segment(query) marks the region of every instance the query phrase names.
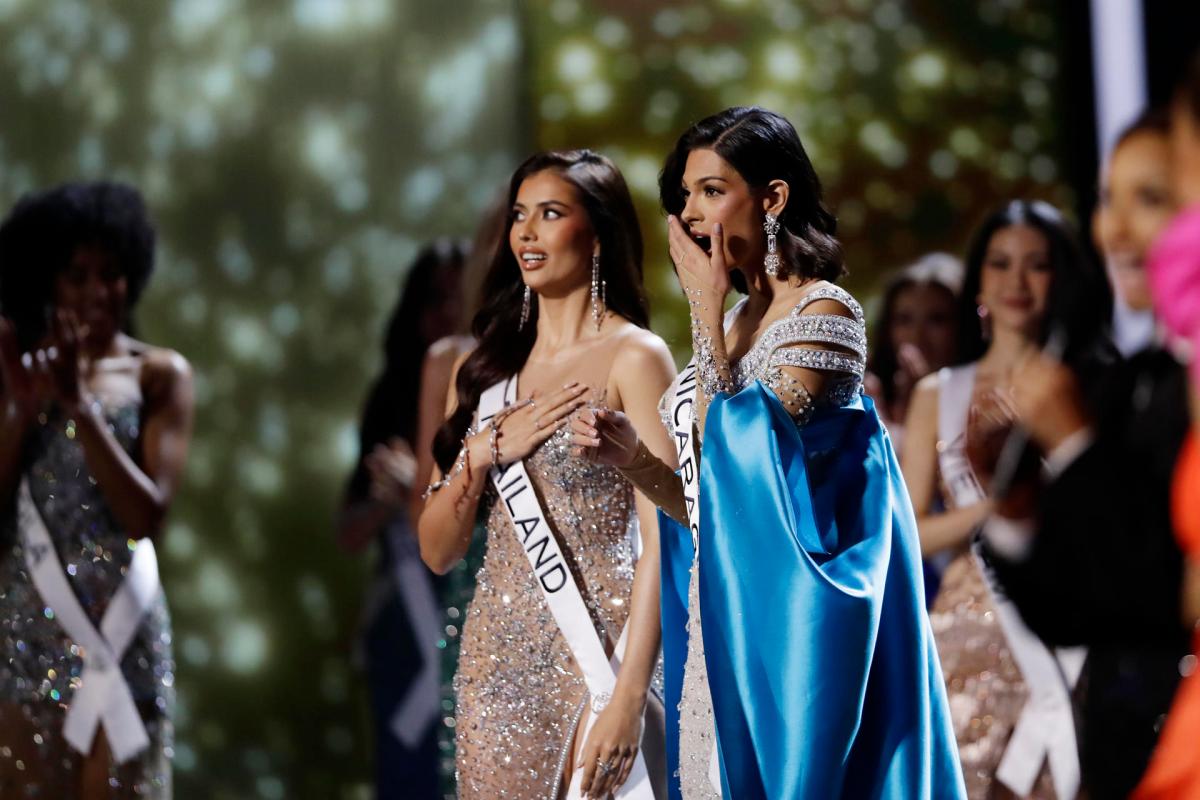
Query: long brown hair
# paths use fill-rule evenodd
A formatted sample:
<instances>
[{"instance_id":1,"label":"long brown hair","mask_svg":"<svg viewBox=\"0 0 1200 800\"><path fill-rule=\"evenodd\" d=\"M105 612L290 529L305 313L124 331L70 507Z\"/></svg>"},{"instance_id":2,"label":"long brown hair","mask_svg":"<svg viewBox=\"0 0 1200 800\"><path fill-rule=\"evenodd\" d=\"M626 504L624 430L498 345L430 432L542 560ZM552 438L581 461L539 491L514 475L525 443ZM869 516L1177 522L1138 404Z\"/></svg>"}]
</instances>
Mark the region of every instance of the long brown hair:
<instances>
[{"instance_id":1,"label":"long brown hair","mask_svg":"<svg viewBox=\"0 0 1200 800\"><path fill-rule=\"evenodd\" d=\"M608 309L643 328L649 327L649 311L643 287L643 243L632 199L622 174L609 159L588 149L536 153L517 168L511 179L508 194L509 215L504 236L499 239L481 290L481 307L470 326L478 344L459 369L455 385L457 408L436 433L433 448L435 460L444 471L454 460L483 390L521 371L536 340L537 302L532 304L529 321L521 329L519 324L525 287L520 267L508 242L513 220L511 211L523 180L537 173L550 169L576 188L600 244L600 274L607 283L606 301Z\"/></svg>"}]
</instances>

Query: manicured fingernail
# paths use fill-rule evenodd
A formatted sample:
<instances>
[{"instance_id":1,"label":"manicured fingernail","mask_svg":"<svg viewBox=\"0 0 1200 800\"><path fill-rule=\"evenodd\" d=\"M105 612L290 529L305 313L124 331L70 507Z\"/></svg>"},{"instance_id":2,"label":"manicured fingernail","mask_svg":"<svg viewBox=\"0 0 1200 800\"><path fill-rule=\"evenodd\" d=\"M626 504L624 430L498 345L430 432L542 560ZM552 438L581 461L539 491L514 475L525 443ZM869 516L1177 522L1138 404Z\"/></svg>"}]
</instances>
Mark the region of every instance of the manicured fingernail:
<instances>
[{"instance_id":1,"label":"manicured fingernail","mask_svg":"<svg viewBox=\"0 0 1200 800\"><path fill-rule=\"evenodd\" d=\"M721 235L723 232L723 227L721 223L715 223L713 230L716 235Z\"/></svg>"}]
</instances>

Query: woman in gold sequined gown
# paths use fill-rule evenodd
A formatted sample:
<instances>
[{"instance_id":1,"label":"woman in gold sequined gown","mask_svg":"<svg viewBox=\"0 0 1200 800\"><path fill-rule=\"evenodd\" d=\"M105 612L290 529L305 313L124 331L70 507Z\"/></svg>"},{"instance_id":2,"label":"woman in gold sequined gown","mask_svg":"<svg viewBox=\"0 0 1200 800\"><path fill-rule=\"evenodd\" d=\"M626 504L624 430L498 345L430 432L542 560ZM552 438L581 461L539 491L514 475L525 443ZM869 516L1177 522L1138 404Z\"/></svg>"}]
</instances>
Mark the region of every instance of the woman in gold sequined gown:
<instances>
[{"instance_id":1,"label":"woman in gold sequined gown","mask_svg":"<svg viewBox=\"0 0 1200 800\"><path fill-rule=\"evenodd\" d=\"M448 418L434 442L438 466L419 524L422 557L434 571L445 572L463 557L477 513L487 520L487 551L463 629L457 685L457 779L460 798L558 798L581 769L583 794L604 798L626 781L643 735L643 714L646 710L645 755L662 735L661 708L649 690L659 650L657 537L637 535L638 525L653 533L654 508L629 487L614 469L588 462L570 452L566 421L585 404L603 404L649 424L657 419L656 402L675 372L664 342L646 330L648 315L641 282L642 246L632 202L622 177L609 160L587 150L537 154L518 168L510 184L508 236L497 249L483 287L483 306L472 327L479 346L457 365ZM489 468L522 460L598 635L610 655L627 623L632 631L611 699L593 698L536 582L507 509L488 487ZM500 418L494 429L470 430L481 393L499 380L516 376L519 402ZM665 431L652 445L666 459L672 455ZM600 710L585 743L581 735L591 708ZM663 768L647 763L655 784L663 784Z\"/></svg>"},{"instance_id":2,"label":"woman in gold sequined gown","mask_svg":"<svg viewBox=\"0 0 1200 800\"><path fill-rule=\"evenodd\" d=\"M1068 291L1083 295L1096 278L1061 216L1047 204L1014 201L987 218L969 249L959 315L960 365L929 375L918 384L909 413L902 467L918 519L923 556L952 555L930 614L945 679L969 797L973 800L1016 797L1057 798L1054 777L1040 745L1031 756L1012 756L1013 764L1033 758L1038 762L1024 768L1032 786L1026 789L1001 766L1018 722L1031 696L1031 681L1041 681L1064 702L1055 738L1078 770L1069 696L1073 689L1070 663L1083 654L1052 656L1067 666L1026 676L1009 637L1032 640L1029 647L1045 649L1012 613L1013 624L1001 610L973 541L974 533L991 512L990 475L974 473L967 458L968 447L990 451L994 465L1012 424L1005 401L1014 367L1044 346L1052 330L1077 328Z\"/></svg>"}]
</instances>

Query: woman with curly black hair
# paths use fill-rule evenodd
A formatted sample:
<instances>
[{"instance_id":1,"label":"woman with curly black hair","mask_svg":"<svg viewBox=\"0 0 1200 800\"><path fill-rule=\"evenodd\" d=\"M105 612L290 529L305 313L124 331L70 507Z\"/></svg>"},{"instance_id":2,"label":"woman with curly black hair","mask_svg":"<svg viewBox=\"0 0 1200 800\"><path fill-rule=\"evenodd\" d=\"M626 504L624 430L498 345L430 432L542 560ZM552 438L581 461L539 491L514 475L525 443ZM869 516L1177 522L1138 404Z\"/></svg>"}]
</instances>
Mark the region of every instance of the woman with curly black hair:
<instances>
[{"instance_id":1,"label":"woman with curly black hair","mask_svg":"<svg viewBox=\"0 0 1200 800\"><path fill-rule=\"evenodd\" d=\"M170 620L158 576L154 547L179 482L193 425L192 369L178 353L138 341L128 334L131 312L153 268L155 235L138 191L116 183L69 184L22 198L0 227L0 488L6 499L0 534L0 795L66 798L170 798L174 669Z\"/></svg>"}]
</instances>

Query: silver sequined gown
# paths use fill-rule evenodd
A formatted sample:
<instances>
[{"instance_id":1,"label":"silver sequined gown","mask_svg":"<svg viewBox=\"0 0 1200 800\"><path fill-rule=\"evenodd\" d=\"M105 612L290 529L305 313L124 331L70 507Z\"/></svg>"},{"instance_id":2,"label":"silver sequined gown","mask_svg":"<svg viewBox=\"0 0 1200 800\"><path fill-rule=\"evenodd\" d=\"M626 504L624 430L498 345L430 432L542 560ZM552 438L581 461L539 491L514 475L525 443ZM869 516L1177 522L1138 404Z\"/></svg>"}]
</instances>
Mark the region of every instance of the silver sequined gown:
<instances>
[{"instance_id":1,"label":"silver sequined gown","mask_svg":"<svg viewBox=\"0 0 1200 800\"><path fill-rule=\"evenodd\" d=\"M809 292L789 314L769 326L741 359L732 364L732 377L737 391L759 380L783 399L785 407L799 426L805 423L813 411L822 407L847 405L860 393L865 366L866 338L863 310L849 293L837 286L826 285ZM687 652L679 711L679 783L683 800L715 800L721 796L710 776L713 771L713 754L716 741L715 720L707 676L699 595L698 559L691 567L688 593ZM831 374L820 397L786 397L788 380L779 374L783 365L824 371ZM809 305L821 299L832 299L847 307L853 318L823 314L800 314ZM665 403L676 394L677 385L671 385L659 408L668 431L674 436L673 423ZM727 315L727 325L741 310L744 300ZM850 355L820 347L830 344L854 354Z\"/></svg>"},{"instance_id":2,"label":"silver sequined gown","mask_svg":"<svg viewBox=\"0 0 1200 800\"><path fill-rule=\"evenodd\" d=\"M60 731L67 708L79 683L82 666L78 651L56 621L50 618L26 570L24 550L17 534L14 500L0 519L0 729L0 799L39 798L62 800L74 797L82 758L64 742ZM131 556L128 537L113 517L104 496L89 473L80 444L74 440L74 429L68 421L53 415L32 432L26 446L26 470L33 499L43 517L68 580L93 624L98 627L109 601L123 581ZM172 711L175 698L171 623L161 590L122 659L121 668L152 740L148 750L110 772L111 798L171 798ZM140 404L135 402L104 409L111 428L122 446L133 455L139 439Z\"/></svg>"},{"instance_id":3,"label":"silver sequined gown","mask_svg":"<svg viewBox=\"0 0 1200 800\"><path fill-rule=\"evenodd\" d=\"M457 784L460 798L517 798L527 800L558 797L567 751L588 693L583 678L538 586L532 580L529 563L503 504L488 491L487 548L463 631L458 672L454 680L457 697ZM616 470L580 459L570 453L569 431L563 428L525 460L525 466L598 631L615 644L628 616L634 571L634 543L630 522L635 512L632 489Z\"/></svg>"}]
</instances>

